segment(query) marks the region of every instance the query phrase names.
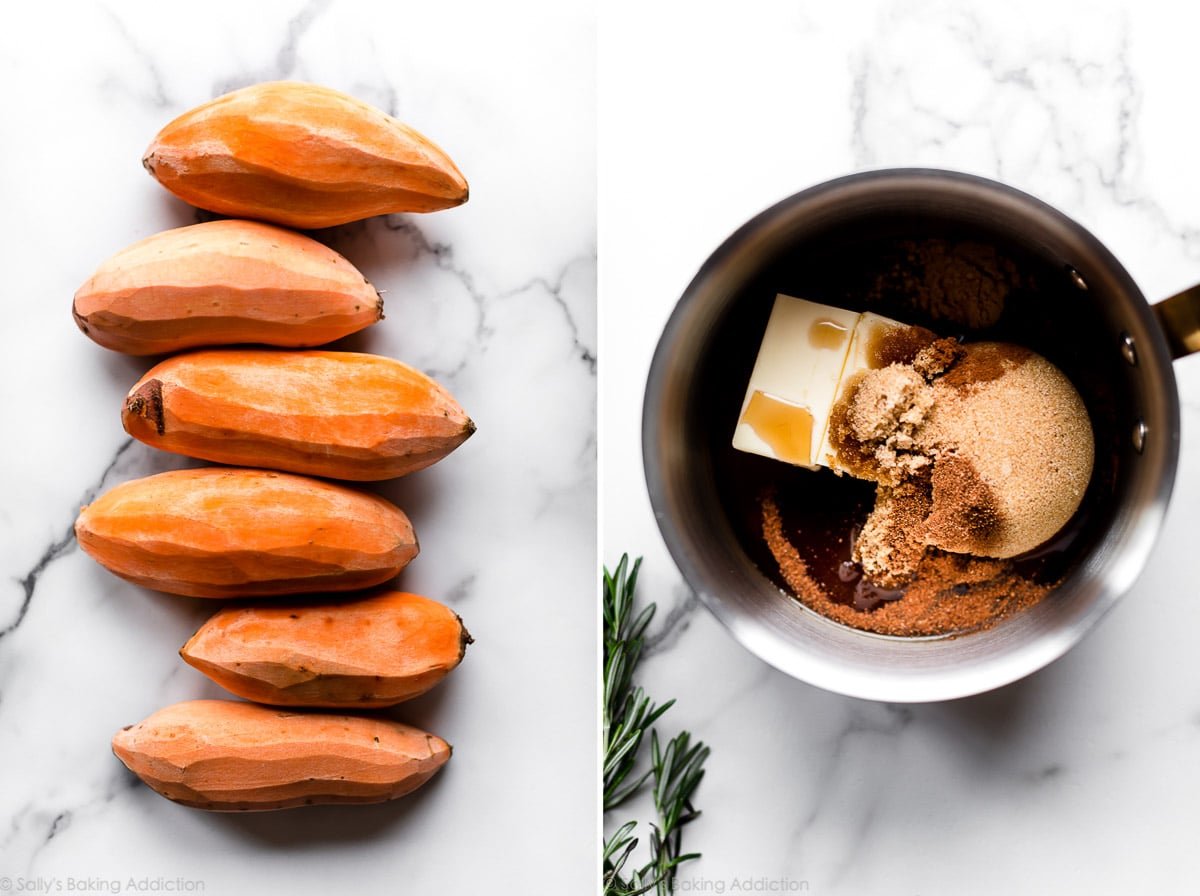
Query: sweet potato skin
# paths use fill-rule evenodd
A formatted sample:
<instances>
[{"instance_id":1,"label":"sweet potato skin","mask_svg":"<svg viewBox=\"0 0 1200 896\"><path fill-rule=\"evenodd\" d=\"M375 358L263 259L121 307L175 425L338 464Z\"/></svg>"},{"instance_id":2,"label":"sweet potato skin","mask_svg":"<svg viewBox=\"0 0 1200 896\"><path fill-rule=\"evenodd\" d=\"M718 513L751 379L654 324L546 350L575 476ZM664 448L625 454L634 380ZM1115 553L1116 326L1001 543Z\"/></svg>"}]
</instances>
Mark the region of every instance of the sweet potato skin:
<instances>
[{"instance_id":1,"label":"sweet potato skin","mask_svg":"<svg viewBox=\"0 0 1200 896\"><path fill-rule=\"evenodd\" d=\"M160 130L144 154L143 165L167 189L190 204L222 214L270 221L298 228L323 228L386 213L436 211L468 201L468 183L448 155L428 138L377 109L337 90L305 83L280 81L253 85L217 98L183 114Z\"/></svg>"},{"instance_id":2,"label":"sweet potato skin","mask_svg":"<svg viewBox=\"0 0 1200 896\"><path fill-rule=\"evenodd\" d=\"M386 719L364 716L289 712L237 701L193 700L162 708L141 722L118 731L112 739L113 752L136 776L165 798L190 807L218 811L270 810L329 803L373 803L400 797L420 787L448 761L452 750L444 740L421 730Z\"/></svg>"},{"instance_id":3,"label":"sweet potato skin","mask_svg":"<svg viewBox=\"0 0 1200 896\"><path fill-rule=\"evenodd\" d=\"M129 391L121 420L128 434L156 448L214 462L274 469L338 479L366 481L397 477L424 468L449 454L474 432L474 424L449 393L428 376L396 360L362 353L308 351L231 350L204 350L167 359L153 368Z\"/></svg>"},{"instance_id":4,"label":"sweet potato skin","mask_svg":"<svg viewBox=\"0 0 1200 896\"><path fill-rule=\"evenodd\" d=\"M99 345L128 354L144 355L174 352L200 346L251 343L289 347L309 347L323 344L359 331L383 318L383 303L379 294L363 275L339 253L301 234L258 222L239 220L217 220L169 230L137 242L108 258L75 294L72 313L78 327Z\"/></svg>"},{"instance_id":5,"label":"sweet potato skin","mask_svg":"<svg viewBox=\"0 0 1200 896\"><path fill-rule=\"evenodd\" d=\"M168 593L205 598L231 598L351 590L379 585L394 577L419 551L417 540L406 514L382 498L326 482L271 471L240 469L205 468L165 472L116 486L80 511L74 534L83 550L113 573L136 584Z\"/></svg>"},{"instance_id":6,"label":"sweet potato skin","mask_svg":"<svg viewBox=\"0 0 1200 896\"><path fill-rule=\"evenodd\" d=\"M299 603L241 606L223 609L205 623L179 651L185 661L237 696L271 705L337 708L368 708L392 705L427 692L460 663L471 639L456 613L429 598L403 592L385 591L357 599L334 601L324 598Z\"/></svg>"}]
</instances>

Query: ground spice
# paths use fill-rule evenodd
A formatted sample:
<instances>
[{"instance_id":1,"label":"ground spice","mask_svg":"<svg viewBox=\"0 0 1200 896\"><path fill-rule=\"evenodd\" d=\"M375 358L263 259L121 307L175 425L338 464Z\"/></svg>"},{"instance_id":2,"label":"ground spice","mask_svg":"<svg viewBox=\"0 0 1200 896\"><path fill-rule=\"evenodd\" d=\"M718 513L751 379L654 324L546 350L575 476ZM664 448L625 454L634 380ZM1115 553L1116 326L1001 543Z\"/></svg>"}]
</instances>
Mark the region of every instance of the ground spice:
<instances>
[{"instance_id":1,"label":"ground spice","mask_svg":"<svg viewBox=\"0 0 1200 896\"><path fill-rule=\"evenodd\" d=\"M925 313L933 320L946 321L974 329L989 327L1000 320L1008 294L1022 282L1015 264L992 246L968 241L955 242L939 239L907 240L899 244L899 256L891 267L878 276L867 300L887 300L898 296L907 304Z\"/></svg>"},{"instance_id":2,"label":"ground spice","mask_svg":"<svg viewBox=\"0 0 1200 896\"><path fill-rule=\"evenodd\" d=\"M806 561L786 533L780 511L773 496L765 495L761 500L763 535L786 583L796 597L810 609L847 626L880 634L910 637L963 634L988 628L1002 619L1035 605L1058 585L1039 583L1016 572L1011 562L927 550L912 584L894 594L898 599L886 599L868 612L834 600L810 572Z\"/></svg>"},{"instance_id":3,"label":"ground spice","mask_svg":"<svg viewBox=\"0 0 1200 896\"><path fill-rule=\"evenodd\" d=\"M930 512L922 522L923 536L943 549L966 553L978 550L979 546L993 547L1001 534L1003 522L995 492L982 478L969 458L957 455L950 455L937 460L930 477L931 491Z\"/></svg>"}]
</instances>

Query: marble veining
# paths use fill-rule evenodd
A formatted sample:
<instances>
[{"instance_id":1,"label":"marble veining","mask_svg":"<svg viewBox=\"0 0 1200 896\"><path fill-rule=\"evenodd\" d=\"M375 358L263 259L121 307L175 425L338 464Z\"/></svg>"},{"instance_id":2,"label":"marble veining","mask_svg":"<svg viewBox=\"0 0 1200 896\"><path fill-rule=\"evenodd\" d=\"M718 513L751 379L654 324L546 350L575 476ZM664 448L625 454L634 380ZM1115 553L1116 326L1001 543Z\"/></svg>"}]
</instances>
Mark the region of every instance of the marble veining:
<instances>
[{"instance_id":1,"label":"marble veining","mask_svg":"<svg viewBox=\"0 0 1200 896\"><path fill-rule=\"evenodd\" d=\"M28 91L11 93L11 114L38 135L36 153L6 140L0 151L0 189L10 213L0 223L0 245L20 248L2 301L21 331L1 360L0 400L17 426L0 445L0 752L0 878L28 891L40 880L105 882L147 878L196 882L209 894L326 893L351 879L361 892L530 893L523 863L534 837L550 892L587 892L594 882L594 626L597 336L594 105L594 27L588 6L534 1L501 11L467 0L427 6L281 1L256 4L213 2L182 26L177 11L147 2L71 4L69 29L60 3L32 7L0 35L0 57ZM445 771L412 796L386 805L225 816L182 809L151 793L110 754L112 732L173 701L224 694L178 658L176 651L217 605L154 593L117 580L78 550L70 529L80 506L119 482L196 462L153 451L125 436L118 416L123 395L155 359L126 359L93 344L77 331L69 314L70 296L104 258L138 238L210 217L172 198L141 170L140 154L158 128L193 105L245 84L276 78L306 79L342 89L403 118L447 148L472 184L472 199L462 208L427 216L390 215L313 234L347 256L384 293L386 320L333 346L397 357L442 380L477 422L479 432L445 461L409 477L371 486L410 514L423 550L396 584L454 606L475 638L461 667L436 690L389 713L447 738L456 749ZM535 40L525 25L531 16L540 22Z\"/></svg>"},{"instance_id":2,"label":"marble veining","mask_svg":"<svg viewBox=\"0 0 1200 896\"><path fill-rule=\"evenodd\" d=\"M1197 137L1180 68L1189 51L1181 33L1200 17L1158 5L1096 4L1086 12L1053 4L878 0L839 8L767 2L740 16L694 13L684 19L623 1L610 7L613 16L639 15L637 32L614 32L601 53L602 134L637 124L638 141L603 143L602 220L603 345L620 345L625 365L605 373L602 400L603 556L611 566L623 551L644 555L640 593L673 620L688 592L662 543L644 493L638 412L655 343L675 301L707 255L745 219L798 189L857 170L897 166L947 167L1001 179L1051 203L1079 221L1110 247L1153 302L1200 281L1200 182L1182 145ZM990 694L944 704L889 707L836 696L792 680L746 653L702 607L652 646L640 682L656 700L677 698L664 724L689 729L713 748L684 847L704 853L682 873L680 892L734 893L733 883L765 879L781 893L880 894L1183 892L1195 881L1187 844L1200 823L1200 732L1193 636L1200 619L1189 567L1200 493L1200 361L1186 358L1175 365L1183 411L1183 448L1171 510L1148 568L1132 591L1083 643L1041 673ZM637 223L637 198L654 193L660 209L651 229ZM680 120L715 122L699 143Z\"/></svg>"},{"instance_id":3,"label":"marble veining","mask_svg":"<svg viewBox=\"0 0 1200 896\"><path fill-rule=\"evenodd\" d=\"M17 579L22 591L21 601L12 620L0 632L0 640L15 631L24 619L32 602L39 578L52 563L77 547L74 535L74 518L64 534L47 546L33 567L23 576ZM116 481L113 474L125 453L136 443L130 437L122 443L94 486L88 488L80 502L80 506L86 505Z\"/></svg>"},{"instance_id":4,"label":"marble veining","mask_svg":"<svg viewBox=\"0 0 1200 896\"><path fill-rule=\"evenodd\" d=\"M682 583L674 589L673 600L670 604L660 604L657 613L664 613L649 628L645 636L643 654L648 657L671 648L683 634L691 623L692 618L700 605L698 595L691 589Z\"/></svg>"}]
</instances>

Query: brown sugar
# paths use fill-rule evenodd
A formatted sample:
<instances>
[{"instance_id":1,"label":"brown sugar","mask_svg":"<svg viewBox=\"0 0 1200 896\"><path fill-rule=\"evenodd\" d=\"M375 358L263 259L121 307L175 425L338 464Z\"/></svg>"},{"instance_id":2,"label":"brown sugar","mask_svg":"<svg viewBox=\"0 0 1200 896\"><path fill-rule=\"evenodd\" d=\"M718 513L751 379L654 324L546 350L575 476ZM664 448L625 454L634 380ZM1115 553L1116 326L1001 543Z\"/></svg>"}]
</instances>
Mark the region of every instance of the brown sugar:
<instances>
[{"instance_id":1,"label":"brown sugar","mask_svg":"<svg viewBox=\"0 0 1200 896\"><path fill-rule=\"evenodd\" d=\"M1072 384L1054 365L1027 349L1003 343L948 344L949 339L920 351L911 365L897 364L860 374L831 413L829 437L836 461L853 475L878 483L877 509L867 523L869 538L860 550L862 565L882 584L907 578L914 563L906 560L903 569L889 570L894 558L909 555L911 543L1001 559L1025 553L1055 535L1078 507L1091 476L1095 445L1087 412ZM902 484L927 493L927 519L907 519L903 526L891 525L893 489ZM882 536L893 531L906 547L895 550Z\"/></svg>"},{"instance_id":2,"label":"brown sugar","mask_svg":"<svg viewBox=\"0 0 1200 896\"><path fill-rule=\"evenodd\" d=\"M873 333L867 348L867 354L872 368L880 368L895 364L911 364L922 351L939 342L937 335L931 331L917 326L890 326L877 328Z\"/></svg>"},{"instance_id":3,"label":"brown sugar","mask_svg":"<svg viewBox=\"0 0 1200 896\"><path fill-rule=\"evenodd\" d=\"M898 485L905 476L918 475L931 462L926 453L917 450L917 435L933 408L934 394L922 377L910 366L894 363L886 367L861 373L848 384L842 397L831 410L829 421L829 439L840 466L856 477L888 485Z\"/></svg>"},{"instance_id":4,"label":"brown sugar","mask_svg":"<svg viewBox=\"0 0 1200 896\"><path fill-rule=\"evenodd\" d=\"M839 467L876 484L874 505L856 536L831 592L805 561L802 541L793 542L773 496L761 499L762 534L786 584L805 605L845 624L881 633L912 636L973 631L1039 601L1053 586L1021 574L1010 559L1050 540L1075 512L1089 483L1094 457L1094 442L1087 412L1073 386L1054 365L1027 349L1000 343L961 344L947 338L925 343L905 362L862 372L847 388L830 416L829 440ZM847 583L854 583L853 600L846 601Z\"/></svg>"},{"instance_id":5,"label":"brown sugar","mask_svg":"<svg viewBox=\"0 0 1200 896\"><path fill-rule=\"evenodd\" d=\"M834 600L811 573L797 546L788 538L776 500L768 495L761 499L763 536L789 589L805 606L841 624L881 634L911 637L960 634L981 630L1042 600L1058 583L1040 583L1015 571L1010 561L993 560L929 549L924 554L909 586L869 611Z\"/></svg>"},{"instance_id":6,"label":"brown sugar","mask_svg":"<svg viewBox=\"0 0 1200 896\"><path fill-rule=\"evenodd\" d=\"M914 370L927 380L931 380L941 375L950 369L963 358L964 352L962 345L954 338L943 338L935 341L925 347L914 356L911 362Z\"/></svg>"},{"instance_id":7,"label":"brown sugar","mask_svg":"<svg viewBox=\"0 0 1200 896\"><path fill-rule=\"evenodd\" d=\"M934 467L934 515L944 508L947 524L942 533L930 533L929 543L939 548L1004 558L1030 551L1053 536L1079 507L1090 480L1094 462L1095 444L1087 410L1072 384L1055 366L1037 354L1012 346L981 342L970 347L963 361L934 383L934 406L921 437L936 456ZM953 456L960 470L943 474L943 492L958 509L941 502L936 491L939 467ZM956 531L950 521L964 522L972 513L986 529ZM973 382L954 380L961 368L972 368L980 377ZM961 463L969 460L970 471Z\"/></svg>"},{"instance_id":8,"label":"brown sugar","mask_svg":"<svg viewBox=\"0 0 1200 896\"><path fill-rule=\"evenodd\" d=\"M926 521L931 509L930 492L927 480L915 476L895 486L881 486L877 492L875 506L854 543L851 558L859 564L867 581L888 589L902 588L912 581L927 550L927 544L924 536Z\"/></svg>"}]
</instances>

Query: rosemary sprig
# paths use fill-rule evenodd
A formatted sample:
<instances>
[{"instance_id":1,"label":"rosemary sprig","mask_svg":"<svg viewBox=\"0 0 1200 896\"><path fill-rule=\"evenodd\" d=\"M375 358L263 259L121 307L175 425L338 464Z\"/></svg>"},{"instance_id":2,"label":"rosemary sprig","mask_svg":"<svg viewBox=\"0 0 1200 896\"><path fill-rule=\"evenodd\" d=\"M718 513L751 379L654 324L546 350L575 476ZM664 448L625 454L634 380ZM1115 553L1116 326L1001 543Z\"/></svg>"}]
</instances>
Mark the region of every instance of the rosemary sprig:
<instances>
[{"instance_id":1,"label":"rosemary sprig","mask_svg":"<svg viewBox=\"0 0 1200 896\"><path fill-rule=\"evenodd\" d=\"M652 824L649 842L650 861L628 872L624 870L639 842L634 834L637 821L626 822L605 841L603 853L604 896L635 896L654 890L658 896L670 896L680 864L699 857L699 853L681 853L682 828L698 816L691 800L704 774L703 766L710 749L684 730L662 747L655 724L674 703L674 699L657 706L632 679L643 649L645 632L657 609L653 602L635 615L633 601L641 558L629 565L629 556L624 554L614 572L604 569L604 811L617 808L651 781L657 824ZM650 739L650 766L640 774L635 774L647 731Z\"/></svg>"}]
</instances>

